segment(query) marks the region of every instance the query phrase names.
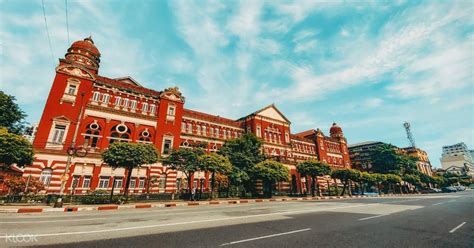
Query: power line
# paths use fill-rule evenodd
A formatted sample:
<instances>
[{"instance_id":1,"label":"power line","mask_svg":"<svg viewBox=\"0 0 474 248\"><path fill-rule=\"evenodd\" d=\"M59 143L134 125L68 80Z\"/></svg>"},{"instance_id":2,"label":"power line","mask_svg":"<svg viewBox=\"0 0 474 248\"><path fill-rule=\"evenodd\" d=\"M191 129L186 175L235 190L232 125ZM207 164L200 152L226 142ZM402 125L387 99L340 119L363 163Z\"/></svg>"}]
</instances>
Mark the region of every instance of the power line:
<instances>
[{"instance_id":1,"label":"power line","mask_svg":"<svg viewBox=\"0 0 474 248\"><path fill-rule=\"evenodd\" d=\"M65 6L66 18L67 34L68 46L70 43L69 31L68 22L68 17L67 4L67 0L65 0Z\"/></svg>"},{"instance_id":2,"label":"power line","mask_svg":"<svg viewBox=\"0 0 474 248\"><path fill-rule=\"evenodd\" d=\"M48 27L46 17L44 4L44 0L42 0L42 5L43 13L45 24L46 29L48 38L49 45L51 54L53 61L55 60L54 57L51 41Z\"/></svg>"}]
</instances>

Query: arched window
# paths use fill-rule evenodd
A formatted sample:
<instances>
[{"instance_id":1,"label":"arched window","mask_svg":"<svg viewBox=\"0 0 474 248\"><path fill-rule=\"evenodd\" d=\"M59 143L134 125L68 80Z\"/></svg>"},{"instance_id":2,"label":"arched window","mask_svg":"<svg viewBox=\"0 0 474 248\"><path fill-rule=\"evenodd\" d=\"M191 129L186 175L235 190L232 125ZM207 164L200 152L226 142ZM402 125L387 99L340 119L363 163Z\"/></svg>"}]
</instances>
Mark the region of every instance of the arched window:
<instances>
[{"instance_id":1,"label":"arched window","mask_svg":"<svg viewBox=\"0 0 474 248\"><path fill-rule=\"evenodd\" d=\"M112 126L111 132L110 139L109 143L112 144L112 143L117 141L122 142L129 142L130 140L131 134L131 130L124 124L119 124L113 127Z\"/></svg>"},{"instance_id":2,"label":"arched window","mask_svg":"<svg viewBox=\"0 0 474 248\"><path fill-rule=\"evenodd\" d=\"M151 142L151 135L149 131L147 130L149 129L146 129L140 133L139 142Z\"/></svg>"},{"instance_id":3,"label":"arched window","mask_svg":"<svg viewBox=\"0 0 474 248\"><path fill-rule=\"evenodd\" d=\"M98 146L97 145L98 141L101 136L100 134L101 130L101 127L95 122L88 124L84 137L85 136L84 146L86 147L90 147L94 148Z\"/></svg>"},{"instance_id":4,"label":"arched window","mask_svg":"<svg viewBox=\"0 0 474 248\"><path fill-rule=\"evenodd\" d=\"M48 187L50 183L52 176L52 169L50 168L44 168L40 175L40 181L43 183L45 187Z\"/></svg>"}]
</instances>

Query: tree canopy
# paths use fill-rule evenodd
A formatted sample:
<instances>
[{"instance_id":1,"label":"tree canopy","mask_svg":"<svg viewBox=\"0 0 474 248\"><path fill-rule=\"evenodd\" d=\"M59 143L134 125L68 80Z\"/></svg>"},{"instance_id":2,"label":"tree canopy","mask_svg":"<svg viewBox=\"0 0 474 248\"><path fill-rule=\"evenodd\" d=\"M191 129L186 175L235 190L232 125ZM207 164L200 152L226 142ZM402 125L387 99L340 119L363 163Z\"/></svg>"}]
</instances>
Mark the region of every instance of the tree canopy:
<instances>
[{"instance_id":1,"label":"tree canopy","mask_svg":"<svg viewBox=\"0 0 474 248\"><path fill-rule=\"evenodd\" d=\"M124 194L127 202L128 191L131 177L133 169L142 165L156 163L158 160L158 154L156 148L152 145L148 144L132 143L117 142L110 145L108 149L101 154L104 162L108 164L113 168L117 168L119 167L128 169L127 180L125 186Z\"/></svg>"},{"instance_id":2,"label":"tree canopy","mask_svg":"<svg viewBox=\"0 0 474 248\"><path fill-rule=\"evenodd\" d=\"M12 133L8 132L7 128L0 128L0 165L9 166L13 164L22 167L28 165L32 163L34 158L34 154L32 146L26 139L19 135Z\"/></svg>"},{"instance_id":3,"label":"tree canopy","mask_svg":"<svg viewBox=\"0 0 474 248\"><path fill-rule=\"evenodd\" d=\"M20 108L17 103L15 103L16 100L14 96L8 95L4 93L4 92L0 90L0 126L6 127L11 133L20 134L24 130L25 124L24 117L25 119L26 115Z\"/></svg>"},{"instance_id":4,"label":"tree canopy","mask_svg":"<svg viewBox=\"0 0 474 248\"><path fill-rule=\"evenodd\" d=\"M289 179L289 170L286 166L279 162L270 160L266 160L261 162L256 165L255 166L252 171L254 178L260 179L264 181L271 182L271 183L288 181Z\"/></svg>"},{"instance_id":5,"label":"tree canopy","mask_svg":"<svg viewBox=\"0 0 474 248\"><path fill-rule=\"evenodd\" d=\"M172 151L170 155L162 160L163 165L171 167L172 169L182 171L185 175L187 179L188 185L188 190L192 190L193 185L191 179L195 172L200 169L199 166L200 164L199 157L205 153L201 148L183 148L177 149Z\"/></svg>"},{"instance_id":6,"label":"tree canopy","mask_svg":"<svg viewBox=\"0 0 474 248\"><path fill-rule=\"evenodd\" d=\"M212 153L208 153L210 154L204 154L198 157L198 166L201 170L206 171L211 173L211 198L213 198L213 195L215 183L215 177L216 173L223 174L223 175L227 174L232 171L232 166L228 159L228 158L218 154Z\"/></svg>"},{"instance_id":7,"label":"tree canopy","mask_svg":"<svg viewBox=\"0 0 474 248\"><path fill-rule=\"evenodd\" d=\"M314 196L315 185L317 187L318 195L320 195L319 185L315 182L317 176L322 176L330 174L331 170L329 165L327 163L315 160L310 160L299 163L296 167L297 169L301 176L306 177L311 177L312 181L311 190L312 196Z\"/></svg>"}]
</instances>

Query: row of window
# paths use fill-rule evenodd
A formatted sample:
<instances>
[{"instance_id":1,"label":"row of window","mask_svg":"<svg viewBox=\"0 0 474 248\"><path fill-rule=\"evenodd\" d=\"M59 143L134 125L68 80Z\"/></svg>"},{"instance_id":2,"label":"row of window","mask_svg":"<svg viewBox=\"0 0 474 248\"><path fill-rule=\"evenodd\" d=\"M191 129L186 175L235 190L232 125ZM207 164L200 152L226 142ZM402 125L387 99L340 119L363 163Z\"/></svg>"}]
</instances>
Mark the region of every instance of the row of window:
<instances>
[{"instance_id":1,"label":"row of window","mask_svg":"<svg viewBox=\"0 0 474 248\"><path fill-rule=\"evenodd\" d=\"M211 127L208 128L207 126L203 125L196 124L195 127L195 133L193 129L194 125L191 123L187 123L183 122L181 127L181 131L184 133L188 133L192 134L194 133L197 135L207 136L219 138L221 137L224 139L229 139L241 137L241 133L234 130L234 131L217 128Z\"/></svg>"},{"instance_id":2,"label":"row of window","mask_svg":"<svg viewBox=\"0 0 474 248\"><path fill-rule=\"evenodd\" d=\"M277 129L268 127L264 130L264 135L263 137L266 142L281 144L282 142L281 132ZM256 131L256 136L258 137L262 137L261 127L258 125L257 124ZM285 142L288 143L290 142L289 132L285 132Z\"/></svg>"},{"instance_id":3,"label":"row of window","mask_svg":"<svg viewBox=\"0 0 474 248\"><path fill-rule=\"evenodd\" d=\"M133 111L137 110L137 107L138 103L136 100L132 100L118 96L114 96L114 104L117 108L118 107L126 109L129 109ZM96 91L93 93L92 100L94 102L99 102L105 104L109 104L111 97L110 95L106 93L101 93ZM141 106L141 112L144 113L148 113L148 112L152 115L154 115L156 111L156 105L147 103L142 101Z\"/></svg>"},{"instance_id":4,"label":"row of window","mask_svg":"<svg viewBox=\"0 0 474 248\"><path fill-rule=\"evenodd\" d=\"M300 152L309 153L315 153L315 148L313 146L300 144L298 143L294 143L293 148L295 150Z\"/></svg>"}]
</instances>

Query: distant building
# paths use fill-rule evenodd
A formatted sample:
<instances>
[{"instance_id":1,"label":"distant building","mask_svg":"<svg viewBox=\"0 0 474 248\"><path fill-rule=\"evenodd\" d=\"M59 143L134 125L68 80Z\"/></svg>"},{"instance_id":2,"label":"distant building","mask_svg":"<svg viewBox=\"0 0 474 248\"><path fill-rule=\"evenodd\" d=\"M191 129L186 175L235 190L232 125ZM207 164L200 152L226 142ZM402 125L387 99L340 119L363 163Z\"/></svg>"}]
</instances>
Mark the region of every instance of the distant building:
<instances>
[{"instance_id":1,"label":"distant building","mask_svg":"<svg viewBox=\"0 0 474 248\"><path fill-rule=\"evenodd\" d=\"M353 144L348 146L352 167L363 171L373 172L370 155L377 147L387 144L379 141L369 141ZM417 170L423 173L431 176L433 173L431 164L429 160L428 155L425 151L418 148L410 147L400 148L393 146L396 151L417 158Z\"/></svg>"},{"instance_id":2,"label":"distant building","mask_svg":"<svg viewBox=\"0 0 474 248\"><path fill-rule=\"evenodd\" d=\"M363 142L349 145L348 147L349 151L350 159L352 164L352 168L361 170L362 171L370 171L372 170L372 166L370 157L370 153L378 147L387 143L385 143L378 141L366 141L368 142Z\"/></svg>"},{"instance_id":3,"label":"distant building","mask_svg":"<svg viewBox=\"0 0 474 248\"><path fill-rule=\"evenodd\" d=\"M447 146L443 146L443 151L441 159L440 158L442 168L447 171L452 171L458 174L465 174L469 175L474 178L474 173L473 160L471 155L471 151L469 151L465 143L461 142L456 144Z\"/></svg>"},{"instance_id":4,"label":"distant building","mask_svg":"<svg viewBox=\"0 0 474 248\"><path fill-rule=\"evenodd\" d=\"M429 160L427 152L418 148L414 147L408 147L399 149L408 155L416 158L417 160L416 164L417 166L417 170L427 175L431 176L433 175L432 166Z\"/></svg>"},{"instance_id":5,"label":"distant building","mask_svg":"<svg viewBox=\"0 0 474 248\"><path fill-rule=\"evenodd\" d=\"M38 127L38 123L35 124L27 128L23 136L25 138L31 143L33 143L35 136L37 132Z\"/></svg>"}]
</instances>

